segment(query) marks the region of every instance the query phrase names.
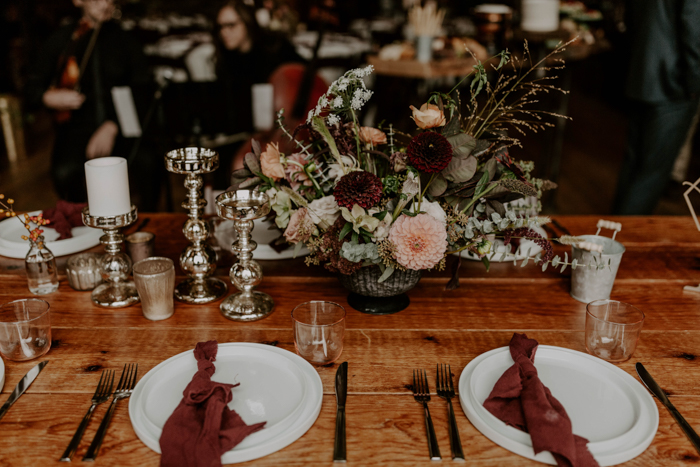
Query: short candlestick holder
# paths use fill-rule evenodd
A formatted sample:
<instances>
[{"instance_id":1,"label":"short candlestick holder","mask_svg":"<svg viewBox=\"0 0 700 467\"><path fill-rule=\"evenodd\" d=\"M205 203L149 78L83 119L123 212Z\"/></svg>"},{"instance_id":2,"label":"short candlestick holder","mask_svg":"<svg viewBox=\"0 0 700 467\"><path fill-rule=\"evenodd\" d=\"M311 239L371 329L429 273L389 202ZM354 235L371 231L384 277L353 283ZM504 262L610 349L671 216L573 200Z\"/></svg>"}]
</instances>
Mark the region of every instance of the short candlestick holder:
<instances>
[{"instance_id":1,"label":"short candlestick holder","mask_svg":"<svg viewBox=\"0 0 700 467\"><path fill-rule=\"evenodd\" d=\"M216 199L216 206L217 214L223 218L233 220L238 236L232 247L232 251L237 255L238 261L231 267L229 275L232 282L241 292L233 295L224 300L220 306L221 313L227 318L236 321L253 321L261 319L267 316L272 312L274 305L273 299L267 294L252 289L262 281L263 273L261 266L251 257L258 244L250 238L253 228L253 220L263 217L270 211L269 199L267 195L256 191L244 190L221 193Z\"/></svg>"},{"instance_id":2,"label":"short candlestick holder","mask_svg":"<svg viewBox=\"0 0 700 467\"><path fill-rule=\"evenodd\" d=\"M170 151L165 156L165 164L168 171L174 173L187 175L184 184L188 191L186 200L181 206L189 211L189 218L183 226L183 234L191 242L180 255L180 266L189 278L178 285L175 289L175 298L182 302L198 304L208 303L219 299L227 292L227 284L223 281L211 276L216 268L216 253L206 242L210 234L209 224L201 218L203 209L208 204L202 196L203 179L200 174L211 173L219 167L219 156L217 152L202 148L191 147Z\"/></svg>"},{"instance_id":3,"label":"short candlestick holder","mask_svg":"<svg viewBox=\"0 0 700 467\"><path fill-rule=\"evenodd\" d=\"M120 233L121 229L135 222L138 218L136 207L132 206L130 213L114 216L94 216L90 214L88 206L82 210L82 222L87 226L104 230L105 234L100 238L100 242L105 245L106 254L101 259L100 266L103 283L97 286L92 292L91 299L96 305L107 308L120 308L130 306L139 302L139 297L133 281L128 280L131 270L132 262L128 255L120 251L124 236Z\"/></svg>"}]
</instances>

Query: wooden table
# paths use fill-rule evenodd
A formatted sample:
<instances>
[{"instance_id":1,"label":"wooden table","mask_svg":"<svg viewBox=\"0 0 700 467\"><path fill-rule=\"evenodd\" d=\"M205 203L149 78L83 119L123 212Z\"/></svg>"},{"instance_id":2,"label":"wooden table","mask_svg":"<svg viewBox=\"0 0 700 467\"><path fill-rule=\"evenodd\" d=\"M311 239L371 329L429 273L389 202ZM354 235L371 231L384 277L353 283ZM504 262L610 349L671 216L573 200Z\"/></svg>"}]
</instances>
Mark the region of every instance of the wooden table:
<instances>
[{"instance_id":1,"label":"wooden table","mask_svg":"<svg viewBox=\"0 0 700 467\"><path fill-rule=\"evenodd\" d=\"M434 392L435 365L449 362L456 377L473 358L489 350L507 345L514 331L522 332L544 344L584 351L584 305L569 297L569 273L495 263L488 274L479 263L465 261L461 267L461 288L445 292L446 273L427 274L410 294L411 306L396 315L371 317L347 307L346 291L320 268L305 269L300 259L281 262L262 262L266 275L260 289L273 295L277 310L265 320L245 324L225 320L218 311L219 302L199 307L177 303L174 317L155 323L142 318L140 305L118 310L106 310L92 305L89 292L72 291L64 277L57 292L46 296L52 307L53 340L48 366L0 423L0 466L54 464L68 443L85 411L103 368L120 370L126 362L138 362L141 376L163 360L194 347L197 342L212 339L222 342L266 342L294 352L290 309L309 298L336 301L348 308L345 348L341 360L349 361L349 392L347 404L348 465L429 465L422 407L414 401L409 387L412 368L426 368ZM634 362L642 361L690 423L700 430L700 295L683 291L683 286L700 284L700 234L689 217L612 218L623 223L623 231L616 237L627 247L613 291L613 298L637 304L646 314L644 329L634 358L618 366L635 377ZM322 411L316 423L303 437L285 449L248 464L255 465L331 465L335 421L334 366L318 369L324 388ZM133 431L124 400L118 407L97 462L103 465L136 466L159 464L159 456L140 442ZM666 410L659 404L660 428L651 446L627 466L674 466L700 462L699 456ZM460 435L469 465L510 466L539 465L493 444L472 426L455 400ZM187 243L179 231L186 216L173 214L140 214L152 218L147 230L157 233L156 254L176 258ZM0 294L3 302L29 296L20 260L1 259L0 264ZM445 402L435 396L430 404L444 464L450 463ZM2 403L18 381L37 361L19 363L7 361ZM556 219L574 234L594 233L597 217L560 216ZM79 463L107 407L100 405L75 458Z\"/></svg>"}]
</instances>

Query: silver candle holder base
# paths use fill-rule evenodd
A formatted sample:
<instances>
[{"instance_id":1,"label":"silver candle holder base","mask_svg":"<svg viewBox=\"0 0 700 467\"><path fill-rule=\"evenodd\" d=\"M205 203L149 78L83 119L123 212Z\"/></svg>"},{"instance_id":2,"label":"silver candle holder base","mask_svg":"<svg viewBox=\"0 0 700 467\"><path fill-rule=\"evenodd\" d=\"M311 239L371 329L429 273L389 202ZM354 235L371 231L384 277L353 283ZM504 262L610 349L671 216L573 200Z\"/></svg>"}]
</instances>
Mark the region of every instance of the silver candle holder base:
<instances>
[{"instance_id":1,"label":"silver candle holder base","mask_svg":"<svg viewBox=\"0 0 700 467\"><path fill-rule=\"evenodd\" d=\"M96 287L91 294L91 299L96 305L107 308L120 308L130 306L140 301L139 296L133 281L128 280L131 271L132 263L128 255L121 251L121 247L124 237L119 230L137 221L137 208L132 205L130 213L114 216L91 216L88 207L84 208L82 212L83 223L88 227L103 229L105 233L99 240L105 247L106 254L102 258L100 264L101 274L104 282Z\"/></svg>"},{"instance_id":2,"label":"silver candle holder base","mask_svg":"<svg viewBox=\"0 0 700 467\"><path fill-rule=\"evenodd\" d=\"M183 234L191 242L180 255L180 265L182 269L189 277L175 288L174 296L178 301L194 304L205 304L219 299L227 292L227 284L223 281L211 276L216 268L216 252L205 242L210 234L209 224L201 218L202 211L207 202L202 196L202 190L203 182L201 174L213 172L219 165L219 156L217 152L202 148L191 147L170 151L165 156L165 162L166 168L169 172L187 175L184 184L187 189L187 199L181 206L189 211L189 218L183 226Z\"/></svg>"},{"instance_id":3,"label":"silver candle holder base","mask_svg":"<svg viewBox=\"0 0 700 467\"><path fill-rule=\"evenodd\" d=\"M270 211L268 195L256 191L244 190L238 190L234 192L224 192L216 198L216 204L217 214L223 218L233 220L238 235L237 240L232 246L232 251L238 256L238 262L232 266L229 274L232 282L241 292L233 295L224 300L220 306L221 313L227 318L236 321L254 321L267 317L274 309L274 300L267 294L252 289L262 281L263 276L262 267L251 257L258 244L250 238L253 228L253 220L263 217Z\"/></svg>"}]
</instances>

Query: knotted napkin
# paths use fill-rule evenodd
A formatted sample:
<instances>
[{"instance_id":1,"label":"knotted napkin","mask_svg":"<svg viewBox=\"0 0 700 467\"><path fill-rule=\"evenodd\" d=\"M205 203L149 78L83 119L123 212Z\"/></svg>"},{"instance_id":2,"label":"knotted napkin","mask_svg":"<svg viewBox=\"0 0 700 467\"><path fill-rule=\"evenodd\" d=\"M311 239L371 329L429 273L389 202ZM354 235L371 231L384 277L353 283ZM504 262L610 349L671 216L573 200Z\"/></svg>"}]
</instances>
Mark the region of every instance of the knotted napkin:
<instances>
[{"instance_id":1,"label":"knotted napkin","mask_svg":"<svg viewBox=\"0 0 700 467\"><path fill-rule=\"evenodd\" d=\"M214 361L218 350L218 343L216 340L198 343L193 351L197 362L198 370L184 391L182 400L165 424L160 438L161 456L161 466L173 467L186 466L206 467L221 466L221 455L234 447L249 435L263 428L266 422L247 425L235 411L229 409L227 405L232 399L231 389L239 385L212 382L211 377L215 371Z\"/></svg>"},{"instance_id":2,"label":"knotted napkin","mask_svg":"<svg viewBox=\"0 0 700 467\"><path fill-rule=\"evenodd\" d=\"M535 454L545 450L551 452L560 467L591 467L599 465L586 447L588 440L572 433L571 422L563 406L540 381L534 362L538 342L521 334L514 333L509 345L514 365L505 371L484 403L484 407L497 418L510 425L530 434Z\"/></svg>"},{"instance_id":3,"label":"knotted napkin","mask_svg":"<svg viewBox=\"0 0 700 467\"><path fill-rule=\"evenodd\" d=\"M50 221L50 226L56 230L59 234L58 240L60 240L72 237L71 228L84 225L81 214L84 207L87 206L87 203L74 203L62 200L58 200L55 208L51 208L43 210L43 217Z\"/></svg>"}]
</instances>

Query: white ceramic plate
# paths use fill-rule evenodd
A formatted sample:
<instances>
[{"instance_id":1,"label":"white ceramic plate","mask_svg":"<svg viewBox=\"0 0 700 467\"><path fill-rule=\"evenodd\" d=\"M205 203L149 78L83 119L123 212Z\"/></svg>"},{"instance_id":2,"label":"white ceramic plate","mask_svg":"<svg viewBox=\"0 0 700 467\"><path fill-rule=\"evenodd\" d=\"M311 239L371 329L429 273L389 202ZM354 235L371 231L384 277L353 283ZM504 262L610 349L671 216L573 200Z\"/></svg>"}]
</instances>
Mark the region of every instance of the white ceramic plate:
<instances>
[{"instance_id":1,"label":"white ceramic plate","mask_svg":"<svg viewBox=\"0 0 700 467\"><path fill-rule=\"evenodd\" d=\"M512 245L505 246L502 239L498 239L493 243L492 252L487 255L490 262L510 262L514 260L522 260L526 257L533 257L542 251L542 248L530 240L521 241L520 246L516 251L510 252ZM460 253L463 258L475 261L481 261L480 257L469 251L465 250ZM548 238L545 230L541 227L533 227L532 229L537 232L545 238ZM505 258L503 255L505 252Z\"/></svg>"},{"instance_id":2,"label":"white ceramic plate","mask_svg":"<svg viewBox=\"0 0 700 467\"><path fill-rule=\"evenodd\" d=\"M577 351L551 346L539 346L536 354L535 363L541 381L564 406L572 422L573 432L589 440L588 448L601 466L608 466L625 462L641 454L651 443L658 429L659 419L658 409L650 394L638 381L621 369L600 359ZM483 407L483 403L504 371L514 364L507 346L487 352L477 357L466 366L459 380L460 402L465 413L474 426L488 438L497 444L521 456L552 465L556 464L551 453L546 451L534 456L530 435L506 424L495 417Z\"/></svg>"},{"instance_id":3,"label":"white ceramic plate","mask_svg":"<svg viewBox=\"0 0 700 467\"><path fill-rule=\"evenodd\" d=\"M99 244L99 238L103 235L103 231L85 226L72 227L73 238L58 240L59 234L52 227L44 226L44 235L47 248L57 257L76 253L93 247ZM24 259L29 250L29 242L21 239L22 234L26 236L27 232L20 219L8 218L0 222L0 255L12 258ZM29 216L36 216L43 211L28 212Z\"/></svg>"},{"instance_id":4,"label":"white ceramic plate","mask_svg":"<svg viewBox=\"0 0 700 467\"><path fill-rule=\"evenodd\" d=\"M0 357L0 393L3 389L5 380L5 369L3 360Z\"/></svg>"},{"instance_id":5,"label":"white ceramic plate","mask_svg":"<svg viewBox=\"0 0 700 467\"><path fill-rule=\"evenodd\" d=\"M265 428L247 437L238 445L222 456L222 463L237 463L259 458L282 449L302 436L315 422L320 412L323 392L321 380L315 369L301 357L288 351L267 345L250 343L219 344L213 381L242 384L232 389L233 398L228 407L237 412L248 425L266 420ZM146 374L138 383L129 401L129 415L136 434L148 447L160 453L159 439L164 425L181 400L183 391L197 370L196 361L191 350L177 355L161 363Z\"/></svg>"},{"instance_id":6,"label":"white ceramic plate","mask_svg":"<svg viewBox=\"0 0 700 467\"><path fill-rule=\"evenodd\" d=\"M253 252L254 259L263 260L289 259L294 258L294 247L292 246L280 252L278 252L268 245L280 236L280 230L276 228L272 229L268 228L274 226L274 222L261 219L256 219L254 222L254 229L252 233L252 239L257 243L257 247ZM237 237L233 220L225 220L216 226L213 234L222 249L230 251L231 245ZM308 255L309 251L306 247L302 247L296 257L302 257Z\"/></svg>"}]
</instances>

